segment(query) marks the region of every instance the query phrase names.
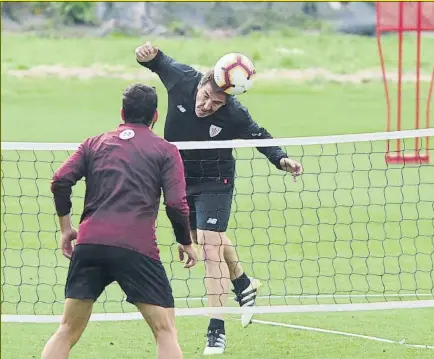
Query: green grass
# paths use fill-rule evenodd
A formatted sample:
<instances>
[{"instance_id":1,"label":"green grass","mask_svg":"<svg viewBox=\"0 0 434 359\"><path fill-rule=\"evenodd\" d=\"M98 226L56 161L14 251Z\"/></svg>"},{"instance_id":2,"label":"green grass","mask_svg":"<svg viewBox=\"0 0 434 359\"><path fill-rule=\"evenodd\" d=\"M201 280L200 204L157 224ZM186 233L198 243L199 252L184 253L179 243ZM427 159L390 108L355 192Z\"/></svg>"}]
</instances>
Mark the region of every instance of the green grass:
<instances>
[{"instance_id":1,"label":"green grass","mask_svg":"<svg viewBox=\"0 0 434 359\"><path fill-rule=\"evenodd\" d=\"M223 358L237 359L246 356L250 358L280 359L284 357L308 359L314 358L329 359L342 358L411 359L416 358L427 359L432 357L431 350L406 348L396 345L379 343L363 340L325 334L300 331L277 327L255 325L242 330L239 322L230 320L227 324L229 347ZM357 315L349 313L304 315L278 316L269 316L260 318L265 320L286 321L295 324L368 334L400 340L406 337L408 342L419 343L432 343L432 332L434 328L431 309L415 311L407 311L369 312ZM128 322L108 323L91 323L85 332L81 341L73 350L71 358L112 358L121 357L127 359L134 359L139 357L153 358L155 353L152 335L146 324L139 322ZM32 324L20 325L2 324L6 327L2 331L2 357L7 359L12 358L39 358L35 348L39 349L56 329L55 325L38 325ZM185 358L201 358L204 342L203 330L207 325L207 318L177 318L177 325L181 345ZM24 345L17 337L26 338L26 342L34 345ZM411 316L411 329L408 323L408 316Z\"/></svg>"},{"instance_id":2,"label":"green grass","mask_svg":"<svg viewBox=\"0 0 434 359\"><path fill-rule=\"evenodd\" d=\"M94 135L118 125L121 103L119 93L132 81L98 78L90 80L45 78L15 78L3 75L2 80L2 141L65 142L80 142L87 136ZM353 133L381 132L386 130L386 108L383 89L380 84L372 83L362 85L336 84L259 83L251 93L243 95L242 102L252 110L252 117L258 122L263 125L276 137L314 136ZM403 129L411 129L414 125L414 115L415 101L414 90L411 85L406 85L402 94L406 100L403 104ZM155 131L162 135L164 126L164 115L167 108L167 94L159 82L152 82L157 87L160 98L161 121L156 124ZM428 84L421 84L421 106L425 106L427 100ZM396 117L396 101L392 100L392 116ZM392 94L397 89L391 85Z\"/></svg>"},{"instance_id":3,"label":"green grass","mask_svg":"<svg viewBox=\"0 0 434 359\"><path fill-rule=\"evenodd\" d=\"M263 295L311 295L311 298L262 299L259 304L285 304L348 303L348 298L319 298L318 294L360 294L433 293L434 233L434 170L433 166L387 166L383 160L385 142L372 144L287 147L289 153L303 162L306 174L296 182L270 166L259 153L252 149L238 150L236 192L229 232L235 243L245 270L264 281ZM2 141L63 142L80 142L86 137L111 129L119 123L120 93L130 81L100 78L90 80L47 78L18 78L7 75L7 70L41 65L88 66L97 63L136 68L132 55L139 39L43 39L21 35L2 34ZM68 263L56 249L58 237L49 184L51 174L67 156L67 152L22 152L2 152L2 314L61 314L64 282ZM240 97L255 119L277 137L309 136L383 131L385 127L385 100L381 82L358 85L327 83L259 82L251 92ZM201 39L183 40L157 39L159 46L182 61L209 66L216 56L231 49L250 53L259 69L320 66L338 72L378 67L375 40L338 36L297 36L288 33L287 37L237 39L212 42ZM232 315L228 321L228 358L260 357L275 358L429 358L432 354L427 350L412 349L364 340L256 324L243 331ZM372 312L262 315L259 319L345 331L400 340L405 337L409 343L433 344L434 309ZM153 357L155 350L150 331L143 322L90 323L82 340L73 350L72 358ZM189 272L176 261L172 234L163 212L159 219L158 236L163 259L177 298L204 296L202 263ZM2 329L2 358L38 358L45 342L56 328L50 324L3 324ZM203 317L180 317L177 322L185 358L200 358L208 319ZM95 305L95 311L121 312L135 309L124 302L122 292L113 284ZM414 87L406 85L403 96L405 127L410 129L414 119ZM286 59L272 55L277 47L303 48L307 55ZM74 189L74 223L78 220L84 187L82 182ZM159 83L155 82L159 89L162 119L166 110L167 95ZM394 38L390 37L385 41L392 51ZM156 127L157 133L162 134L163 120ZM188 306L203 306L202 301L194 301ZM427 101L425 84L422 95L424 105ZM412 46L413 38L406 38L406 46ZM177 301L180 307L186 306L186 301ZM413 146L412 141L405 141L407 148ZM351 302L366 302L366 297Z\"/></svg>"},{"instance_id":4,"label":"green grass","mask_svg":"<svg viewBox=\"0 0 434 359\"><path fill-rule=\"evenodd\" d=\"M329 34L315 35L304 35L297 31L288 31L265 36L258 34L233 39L182 38L172 39L153 37L148 40L182 62L206 66L210 66L224 53L234 51L245 53L253 59L258 71L274 68L302 69L312 67L318 67L341 73L350 73L362 69L372 69L379 70L378 48L375 39L360 37ZM2 33L2 66L6 69L24 69L32 66L62 64L66 66L90 66L94 64L104 64L135 68L134 50L144 39L133 37L104 39L100 38L88 38L84 39L74 38L41 38L27 35ZM391 35L382 37L383 51L387 69L391 70L397 66L397 36ZM408 71L415 71L416 38L412 35L405 36L403 64ZM422 41L422 69L430 73L432 69L432 58L434 58L434 37L424 37ZM303 51L298 55L284 50L299 49ZM24 41L27 46L22 46Z\"/></svg>"}]
</instances>

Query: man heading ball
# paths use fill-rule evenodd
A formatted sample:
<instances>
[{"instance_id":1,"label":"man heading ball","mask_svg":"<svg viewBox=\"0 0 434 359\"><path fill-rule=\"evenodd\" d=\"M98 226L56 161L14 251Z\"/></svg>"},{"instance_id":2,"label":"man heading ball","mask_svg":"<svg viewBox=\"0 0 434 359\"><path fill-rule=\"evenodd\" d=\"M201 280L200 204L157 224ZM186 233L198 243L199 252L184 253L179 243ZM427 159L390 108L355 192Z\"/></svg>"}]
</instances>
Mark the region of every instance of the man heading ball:
<instances>
[{"instance_id":1,"label":"man heading ball","mask_svg":"<svg viewBox=\"0 0 434 359\"><path fill-rule=\"evenodd\" d=\"M227 303L231 279L237 300L242 307L255 305L257 291L260 286L259 281L246 275L241 266L235 249L226 234L231 208L234 184L235 162L231 149L211 149L204 149L180 151L184 163L187 191L187 199L190 209L191 238L201 247L206 269L205 283L207 290L209 307L221 307ZM168 111L165 124L164 138L171 142L246 139L268 139L273 137L266 130L253 121L247 109L234 97L226 94L215 82L212 70L203 74L191 67L177 62L147 41L135 50L137 62L158 75L168 92ZM207 343L203 355L223 354L226 346L226 339L223 317L215 315L210 321L207 334ZM303 173L301 164L291 159L278 147L262 147L257 149L267 157L269 161L279 169L291 172L295 177ZM252 314L242 314L242 327L248 326L252 318Z\"/></svg>"}]
</instances>

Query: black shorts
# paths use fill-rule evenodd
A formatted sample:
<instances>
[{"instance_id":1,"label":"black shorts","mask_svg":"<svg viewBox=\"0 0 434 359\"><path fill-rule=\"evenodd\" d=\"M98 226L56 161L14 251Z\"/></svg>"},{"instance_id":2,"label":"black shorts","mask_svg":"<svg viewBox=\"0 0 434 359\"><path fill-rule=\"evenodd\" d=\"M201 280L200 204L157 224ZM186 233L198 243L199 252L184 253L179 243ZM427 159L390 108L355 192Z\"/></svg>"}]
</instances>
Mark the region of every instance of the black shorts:
<instances>
[{"instance_id":1,"label":"black shorts","mask_svg":"<svg viewBox=\"0 0 434 359\"><path fill-rule=\"evenodd\" d=\"M127 301L131 303L144 303L169 308L174 308L174 301L171 287L164 268L161 262L145 256L133 250L110 246L90 244L80 244L75 247L69 268L65 290L65 297L77 299L91 299L95 301L109 284L116 281L127 296Z\"/></svg>"},{"instance_id":2,"label":"black shorts","mask_svg":"<svg viewBox=\"0 0 434 359\"><path fill-rule=\"evenodd\" d=\"M233 184L231 183L204 182L192 185L187 185L187 199L190 210L190 226L192 230L198 229L219 232L225 232L227 229L230 216L233 194Z\"/></svg>"}]
</instances>

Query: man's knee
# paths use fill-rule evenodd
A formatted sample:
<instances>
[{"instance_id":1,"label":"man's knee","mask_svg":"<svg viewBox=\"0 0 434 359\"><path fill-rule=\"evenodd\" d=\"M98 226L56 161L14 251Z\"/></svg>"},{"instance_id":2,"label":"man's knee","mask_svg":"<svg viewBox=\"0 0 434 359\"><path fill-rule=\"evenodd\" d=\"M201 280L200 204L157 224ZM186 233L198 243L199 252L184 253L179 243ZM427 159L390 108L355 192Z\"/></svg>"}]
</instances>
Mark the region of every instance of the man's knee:
<instances>
[{"instance_id":1,"label":"man's knee","mask_svg":"<svg viewBox=\"0 0 434 359\"><path fill-rule=\"evenodd\" d=\"M151 326L151 328L153 332L156 339L157 340L159 340L159 338L170 336L176 336L177 334L176 329L174 323L169 320L158 320L160 321L155 321Z\"/></svg>"},{"instance_id":2,"label":"man's knee","mask_svg":"<svg viewBox=\"0 0 434 359\"><path fill-rule=\"evenodd\" d=\"M203 230L198 230L198 243L201 247L204 255L204 260L213 260L217 261L221 260L222 255L224 251L224 247L228 244L228 240L225 232L219 232Z\"/></svg>"},{"instance_id":3,"label":"man's knee","mask_svg":"<svg viewBox=\"0 0 434 359\"><path fill-rule=\"evenodd\" d=\"M156 339L163 336L174 335L176 336L176 332L174 316L174 308L165 308L147 304L137 303L137 306L150 327Z\"/></svg>"},{"instance_id":4,"label":"man's knee","mask_svg":"<svg viewBox=\"0 0 434 359\"><path fill-rule=\"evenodd\" d=\"M156 340L172 338L177 336L177 332L174 324L172 323L166 322L164 323L160 323L155 326L152 330L154 334Z\"/></svg>"},{"instance_id":5,"label":"man's knee","mask_svg":"<svg viewBox=\"0 0 434 359\"><path fill-rule=\"evenodd\" d=\"M231 244L229 239L226 234L226 232L221 232L206 230L197 230L197 240L199 245L211 245L219 247L220 246Z\"/></svg>"},{"instance_id":6,"label":"man's knee","mask_svg":"<svg viewBox=\"0 0 434 359\"><path fill-rule=\"evenodd\" d=\"M72 347L77 343L81 336L83 332L83 329L69 325L70 324L60 324L56 334L59 337L61 337L69 343L70 347Z\"/></svg>"},{"instance_id":7,"label":"man's knee","mask_svg":"<svg viewBox=\"0 0 434 359\"><path fill-rule=\"evenodd\" d=\"M93 300L89 300L73 299L68 298L65 303L65 309L64 314L62 317L60 325L57 332L57 335L66 337L72 347L79 340L88 323L92 310L93 304Z\"/></svg>"}]
</instances>

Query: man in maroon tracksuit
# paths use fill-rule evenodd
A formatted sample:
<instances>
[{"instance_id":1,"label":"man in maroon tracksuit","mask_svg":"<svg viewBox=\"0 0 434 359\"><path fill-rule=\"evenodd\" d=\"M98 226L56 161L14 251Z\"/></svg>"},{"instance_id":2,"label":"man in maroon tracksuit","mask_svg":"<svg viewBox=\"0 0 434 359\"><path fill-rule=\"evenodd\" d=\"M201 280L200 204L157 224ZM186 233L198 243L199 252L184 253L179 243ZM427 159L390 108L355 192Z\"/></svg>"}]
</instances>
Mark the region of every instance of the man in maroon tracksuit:
<instances>
[{"instance_id":1,"label":"man in maroon tracksuit","mask_svg":"<svg viewBox=\"0 0 434 359\"><path fill-rule=\"evenodd\" d=\"M184 267L189 268L197 263L197 258L190 238L189 209L187 205L183 165L178 149L173 145L153 133L151 129L158 117L157 105L158 99L154 88L142 85L132 85L123 92L122 117L125 123L114 130L85 140L74 154L70 156L54 175L51 186L61 231L61 247L64 255L71 259L65 290L66 299L63 317L59 328L46 345L42 354L43 359L68 359L70 349L78 341L90 318L93 304L109 284L116 281L127 295L127 301L136 305L152 329L157 343L157 357L168 359L182 358L174 322L174 302L171 287L160 259L156 242L155 227L162 188L167 214L172 224L179 247L180 260L184 260L184 252L189 256ZM87 178L84 208L78 232L72 227L70 214L72 186L83 177Z\"/></svg>"}]
</instances>

